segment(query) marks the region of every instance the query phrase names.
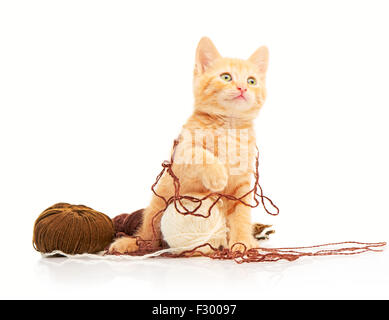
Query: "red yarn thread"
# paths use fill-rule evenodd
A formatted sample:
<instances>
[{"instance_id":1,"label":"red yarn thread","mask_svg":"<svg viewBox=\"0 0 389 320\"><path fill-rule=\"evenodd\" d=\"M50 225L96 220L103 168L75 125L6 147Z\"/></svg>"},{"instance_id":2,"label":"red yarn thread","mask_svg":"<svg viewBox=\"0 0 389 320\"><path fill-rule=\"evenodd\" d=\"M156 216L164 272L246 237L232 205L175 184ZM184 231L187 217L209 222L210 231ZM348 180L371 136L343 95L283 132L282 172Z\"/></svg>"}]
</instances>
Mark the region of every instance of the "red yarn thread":
<instances>
[{"instance_id":1,"label":"red yarn thread","mask_svg":"<svg viewBox=\"0 0 389 320\"><path fill-rule=\"evenodd\" d=\"M267 213L274 216L279 214L279 209L270 198L264 195L263 190L259 183L259 152L257 147L257 152L254 175L255 181L254 187L245 194L239 197L224 193L212 192L201 198L190 196L180 194L180 184L179 179L174 173L172 169L175 153L179 140L175 139L173 146L173 150L170 161L164 161L162 164L162 169L151 188L153 194L164 201L165 207L154 215L152 221L153 233L156 240L160 241L154 227L155 221L167 208L172 203L180 214L188 214L205 218L209 217L213 208L221 198L233 201L237 201L246 206L253 208L257 207L261 203ZM212 259L223 260L233 260L239 264L247 262L273 262L281 260L294 261L305 256L353 255L368 252L378 252L383 251L382 247L386 246L386 242L367 243L352 241L343 241L345 242L329 243L325 244L301 247L277 248L265 248L261 247L248 249L244 243L235 243L231 249L219 249L214 247L209 243L205 243L190 250L184 251L178 254L170 253L164 253L159 256L175 258L198 256L204 256ZM174 195L167 199L154 190L165 171L173 178L174 191ZM144 240L137 236L138 251L125 254L129 255L140 256L160 250L153 247L153 240ZM203 201L213 196L217 198L210 207L206 216L195 212L201 207ZM199 204L192 211L186 208L182 202L183 198ZM255 204L246 203L243 199L252 193ZM198 249L206 247L210 248L212 253L204 253ZM274 213L267 208L266 202L267 200L276 211ZM234 247L239 245L244 248L243 252L239 250L234 250ZM353 246L348 247L334 248L334 247L348 244ZM181 208L176 204L180 204Z\"/></svg>"},{"instance_id":2,"label":"red yarn thread","mask_svg":"<svg viewBox=\"0 0 389 320\"><path fill-rule=\"evenodd\" d=\"M173 150L170 161L164 161L162 164L163 169L157 177L155 182L152 186L151 189L154 194L165 202L165 208L159 211L152 219L154 237L157 237L154 226L155 219L164 212L171 203L174 203L175 209L180 213L186 215L188 214L205 218L209 217L213 208L221 198L225 198L233 201L237 201L246 206L253 208L257 207L261 202L266 212L271 215L275 216L279 214L279 208L275 205L271 199L264 195L263 190L259 183L259 152L257 147L257 152L254 175L255 181L254 187L249 191L240 197L236 197L232 195L218 192L212 192L201 198L190 196L180 195L180 186L179 178L174 173L172 169L176 148L180 140L176 139L173 145ZM172 177L175 192L173 196L166 200L166 198L158 194L155 190L155 188L165 171ZM197 211L201 206L203 201L216 195L216 199L210 207L207 215L198 214ZM199 203L192 211L186 208L182 201L184 199ZM246 203L243 199L253 192L255 204ZM266 205L265 200L269 202L272 207L277 211L273 213L269 210ZM183 211L177 206L177 201L183 209Z\"/></svg>"}]
</instances>

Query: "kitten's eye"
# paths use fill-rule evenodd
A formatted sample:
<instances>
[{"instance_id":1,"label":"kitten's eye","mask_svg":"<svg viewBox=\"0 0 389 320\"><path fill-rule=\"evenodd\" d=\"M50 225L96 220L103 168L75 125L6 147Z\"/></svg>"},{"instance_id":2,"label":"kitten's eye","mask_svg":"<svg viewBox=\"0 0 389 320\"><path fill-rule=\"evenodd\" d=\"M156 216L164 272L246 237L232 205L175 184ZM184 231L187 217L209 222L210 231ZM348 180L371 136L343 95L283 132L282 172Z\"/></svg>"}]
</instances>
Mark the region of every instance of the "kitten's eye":
<instances>
[{"instance_id":1,"label":"kitten's eye","mask_svg":"<svg viewBox=\"0 0 389 320\"><path fill-rule=\"evenodd\" d=\"M253 77L249 77L247 81L248 84L252 86L255 86L257 84L257 80Z\"/></svg>"},{"instance_id":2,"label":"kitten's eye","mask_svg":"<svg viewBox=\"0 0 389 320\"><path fill-rule=\"evenodd\" d=\"M220 75L220 78L227 82L230 82L232 80L232 76L228 73L224 73Z\"/></svg>"}]
</instances>

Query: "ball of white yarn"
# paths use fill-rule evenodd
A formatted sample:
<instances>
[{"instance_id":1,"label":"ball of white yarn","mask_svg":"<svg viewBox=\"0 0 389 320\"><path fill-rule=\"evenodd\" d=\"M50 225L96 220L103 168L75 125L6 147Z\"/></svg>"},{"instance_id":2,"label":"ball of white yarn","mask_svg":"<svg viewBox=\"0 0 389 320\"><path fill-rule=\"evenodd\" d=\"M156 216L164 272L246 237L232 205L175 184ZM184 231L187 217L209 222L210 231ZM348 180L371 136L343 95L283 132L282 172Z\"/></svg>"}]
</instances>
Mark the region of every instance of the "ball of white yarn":
<instances>
[{"instance_id":1,"label":"ball of white yarn","mask_svg":"<svg viewBox=\"0 0 389 320\"><path fill-rule=\"evenodd\" d=\"M189 214L185 215L177 212L174 203L170 204L163 214L161 221L161 231L164 239L171 249L171 252L178 253L186 250L190 250L205 243L209 243L215 248L219 248L220 246L227 247L227 231L226 220L221 208L222 201L220 199L217 204L212 208L210 216L206 218L195 216ZM195 212L204 216L208 216L208 210L215 200L214 198L208 198L202 202L201 207ZM200 204L183 198L182 203L189 210L193 210ZM207 246L198 249L205 253L213 251ZM192 194L193 197L201 198L201 195ZM184 212L182 208L177 201L177 206Z\"/></svg>"}]
</instances>

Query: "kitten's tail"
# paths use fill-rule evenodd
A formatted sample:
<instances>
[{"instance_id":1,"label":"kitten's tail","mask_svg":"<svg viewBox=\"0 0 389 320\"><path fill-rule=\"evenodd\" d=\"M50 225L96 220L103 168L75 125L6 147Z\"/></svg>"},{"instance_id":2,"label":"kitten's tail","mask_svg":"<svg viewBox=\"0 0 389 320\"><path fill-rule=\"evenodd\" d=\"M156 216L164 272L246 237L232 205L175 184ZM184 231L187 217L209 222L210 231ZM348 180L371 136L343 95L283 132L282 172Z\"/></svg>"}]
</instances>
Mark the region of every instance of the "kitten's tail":
<instances>
[{"instance_id":1,"label":"kitten's tail","mask_svg":"<svg viewBox=\"0 0 389 320\"><path fill-rule=\"evenodd\" d=\"M275 233L275 230L271 229L272 227L272 225L267 225L258 223L254 223L253 226L252 233L255 239L260 240L267 240L271 234Z\"/></svg>"}]
</instances>

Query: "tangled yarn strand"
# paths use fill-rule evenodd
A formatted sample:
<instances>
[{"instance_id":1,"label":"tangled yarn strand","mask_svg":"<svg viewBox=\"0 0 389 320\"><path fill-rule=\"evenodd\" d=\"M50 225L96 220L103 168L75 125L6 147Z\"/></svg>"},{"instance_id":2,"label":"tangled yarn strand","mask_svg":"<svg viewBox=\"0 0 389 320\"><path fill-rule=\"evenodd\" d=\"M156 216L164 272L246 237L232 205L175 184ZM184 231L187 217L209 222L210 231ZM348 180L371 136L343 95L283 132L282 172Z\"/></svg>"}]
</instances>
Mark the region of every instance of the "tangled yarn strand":
<instances>
[{"instance_id":1,"label":"tangled yarn strand","mask_svg":"<svg viewBox=\"0 0 389 320\"><path fill-rule=\"evenodd\" d=\"M221 249L213 247L210 243L206 243L199 245L192 249L183 251L179 253L173 253L162 250L158 255L155 249L152 249L151 240L144 240L137 237L137 242L139 246L140 250L129 255L139 255L150 254L150 252L155 252L155 256L162 256L174 258L201 256L219 260L233 260L238 263L259 262L273 262L281 260L293 261L302 257L311 256L348 255L353 255L368 252L381 252L386 245L387 242L367 243L352 241L348 241L309 246L277 248L264 248L260 247L248 249L244 243L234 243L230 249L225 248ZM164 161L162 164L162 169L151 188L153 194L163 200L165 204L164 208L157 212L152 219L153 234L155 239L160 240L155 228L155 222L158 217L163 214L169 205L173 204L178 213L185 215L191 215L204 218L208 218L211 214L212 210L219 200L224 198L230 201L236 201L248 207L255 208L261 204L266 212L270 215L275 216L279 214L279 209L270 198L264 195L263 189L259 182L259 152L258 147L255 162L254 178L255 182L252 189L240 197L228 194L215 192L210 193L200 198L180 194L181 185L179 179L175 174L172 168L174 163L174 157L179 140L175 139L173 149L170 161ZM174 194L168 199L157 193L156 188L159 181L166 172L173 179ZM204 201L211 197L216 198L210 206L206 215L196 213ZM186 208L182 201L184 199L194 202L198 204L192 211ZM244 199L251 194L253 195L254 204L246 202ZM210 249L211 253L205 253L199 249L207 247ZM233 249L237 246L244 247L243 251ZM275 211L269 209L266 203L267 201Z\"/></svg>"}]
</instances>

